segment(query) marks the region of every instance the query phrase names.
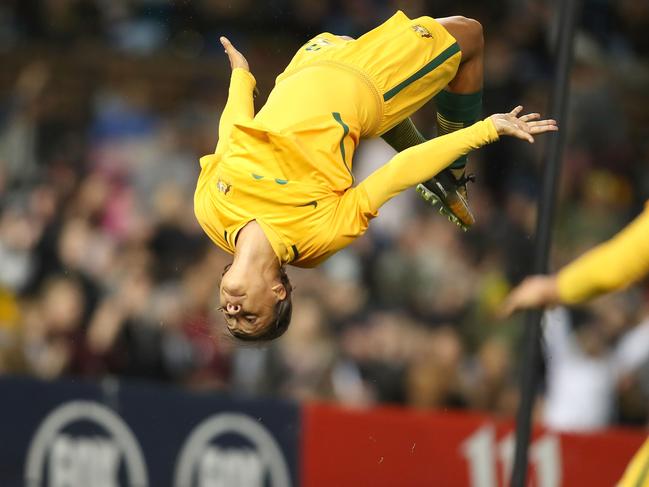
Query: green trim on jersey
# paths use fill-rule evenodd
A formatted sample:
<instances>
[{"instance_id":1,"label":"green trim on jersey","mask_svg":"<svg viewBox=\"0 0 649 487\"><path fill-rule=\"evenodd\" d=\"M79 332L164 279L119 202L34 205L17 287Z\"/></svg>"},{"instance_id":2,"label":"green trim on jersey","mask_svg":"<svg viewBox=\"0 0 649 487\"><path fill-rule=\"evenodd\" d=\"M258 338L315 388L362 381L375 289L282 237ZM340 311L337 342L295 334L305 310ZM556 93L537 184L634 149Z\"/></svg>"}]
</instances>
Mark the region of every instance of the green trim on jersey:
<instances>
[{"instance_id":1,"label":"green trim on jersey","mask_svg":"<svg viewBox=\"0 0 649 487\"><path fill-rule=\"evenodd\" d=\"M352 181L354 181L354 176L346 160L346 154L344 145L344 141L345 137L349 134L349 126L343 121L341 116L339 112L332 112L332 115L336 122L340 124L343 129L343 135L340 141L340 150L342 157L344 163L347 170L352 178Z\"/></svg>"}]
</instances>

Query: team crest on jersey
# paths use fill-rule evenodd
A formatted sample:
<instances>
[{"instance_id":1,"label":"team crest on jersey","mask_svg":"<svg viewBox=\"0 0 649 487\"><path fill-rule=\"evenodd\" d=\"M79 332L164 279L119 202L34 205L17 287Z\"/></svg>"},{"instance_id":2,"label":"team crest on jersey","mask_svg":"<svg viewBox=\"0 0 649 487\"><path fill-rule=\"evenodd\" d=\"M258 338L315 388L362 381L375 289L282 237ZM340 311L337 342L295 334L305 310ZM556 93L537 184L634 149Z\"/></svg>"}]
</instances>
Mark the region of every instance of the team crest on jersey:
<instances>
[{"instance_id":1,"label":"team crest on jersey","mask_svg":"<svg viewBox=\"0 0 649 487\"><path fill-rule=\"evenodd\" d=\"M222 194L227 195L231 189L231 185L224 182L225 181L219 180L217 184L217 188Z\"/></svg>"},{"instance_id":2,"label":"team crest on jersey","mask_svg":"<svg viewBox=\"0 0 649 487\"><path fill-rule=\"evenodd\" d=\"M424 27L420 25L412 25L412 30L418 35L423 38L432 38L432 34Z\"/></svg>"},{"instance_id":3,"label":"team crest on jersey","mask_svg":"<svg viewBox=\"0 0 649 487\"><path fill-rule=\"evenodd\" d=\"M312 41L314 42L309 43L305 49L307 51L317 51L321 49L324 47L331 45L330 41L324 38L317 38Z\"/></svg>"}]
</instances>

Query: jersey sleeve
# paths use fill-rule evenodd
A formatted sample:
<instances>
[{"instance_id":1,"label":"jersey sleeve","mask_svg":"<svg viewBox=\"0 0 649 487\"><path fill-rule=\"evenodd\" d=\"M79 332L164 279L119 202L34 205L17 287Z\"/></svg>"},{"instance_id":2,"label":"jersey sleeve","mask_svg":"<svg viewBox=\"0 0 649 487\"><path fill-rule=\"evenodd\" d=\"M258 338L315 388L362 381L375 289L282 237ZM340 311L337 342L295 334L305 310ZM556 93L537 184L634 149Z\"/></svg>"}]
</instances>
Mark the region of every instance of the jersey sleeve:
<instances>
[{"instance_id":1,"label":"jersey sleeve","mask_svg":"<svg viewBox=\"0 0 649 487\"><path fill-rule=\"evenodd\" d=\"M253 94L256 83L254 76L247 70L240 68L235 68L232 72L230 82L228 98L220 119L219 126L219 137L217 146L214 154L201 158L201 166L203 167L214 159L218 159L227 149L231 131L234 124L252 120L254 116L254 109Z\"/></svg>"},{"instance_id":2,"label":"jersey sleeve","mask_svg":"<svg viewBox=\"0 0 649 487\"><path fill-rule=\"evenodd\" d=\"M433 139L421 144L409 148L399 153L386 164L374 172L358 185L356 189L360 188L367 194L370 211L375 212L387 201L406 189L433 177L462 155L495 141L499 139L494 123L490 118L476 123L469 127Z\"/></svg>"},{"instance_id":3,"label":"jersey sleeve","mask_svg":"<svg viewBox=\"0 0 649 487\"><path fill-rule=\"evenodd\" d=\"M638 217L612 239L594 248L561 270L558 274L558 290L560 299L564 302L570 304L581 302L600 294L621 289L633 283L649 273L649 204Z\"/></svg>"}]
</instances>

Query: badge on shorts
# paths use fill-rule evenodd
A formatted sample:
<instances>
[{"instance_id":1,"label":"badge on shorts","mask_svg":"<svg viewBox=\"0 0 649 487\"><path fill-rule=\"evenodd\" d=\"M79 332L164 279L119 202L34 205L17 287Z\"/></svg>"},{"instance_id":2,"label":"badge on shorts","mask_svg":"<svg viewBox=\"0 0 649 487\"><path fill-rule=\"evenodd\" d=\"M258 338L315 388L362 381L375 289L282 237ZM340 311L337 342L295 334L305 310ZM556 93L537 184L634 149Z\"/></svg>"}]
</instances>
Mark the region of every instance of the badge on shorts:
<instances>
[{"instance_id":1,"label":"badge on shorts","mask_svg":"<svg viewBox=\"0 0 649 487\"><path fill-rule=\"evenodd\" d=\"M420 25L412 25L412 30L418 35L423 38L432 38L432 36L430 32L424 27Z\"/></svg>"},{"instance_id":2,"label":"badge on shorts","mask_svg":"<svg viewBox=\"0 0 649 487\"><path fill-rule=\"evenodd\" d=\"M224 182L225 181L219 180L217 184L217 189L226 196L228 193L231 189L231 185Z\"/></svg>"}]
</instances>

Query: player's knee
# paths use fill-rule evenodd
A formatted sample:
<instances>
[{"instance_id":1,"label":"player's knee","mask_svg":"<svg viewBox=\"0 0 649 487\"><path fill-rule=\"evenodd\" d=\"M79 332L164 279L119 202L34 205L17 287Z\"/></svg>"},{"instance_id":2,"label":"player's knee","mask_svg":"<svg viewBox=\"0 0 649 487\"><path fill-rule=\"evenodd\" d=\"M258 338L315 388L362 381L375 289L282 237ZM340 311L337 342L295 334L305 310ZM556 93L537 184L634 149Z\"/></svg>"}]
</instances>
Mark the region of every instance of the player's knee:
<instances>
[{"instance_id":1,"label":"player's knee","mask_svg":"<svg viewBox=\"0 0 649 487\"><path fill-rule=\"evenodd\" d=\"M482 24L478 21L474 19L467 19L470 23L473 34L475 37L475 41L476 45L479 50L483 50L484 46L484 35L483 28Z\"/></svg>"},{"instance_id":2,"label":"player's knee","mask_svg":"<svg viewBox=\"0 0 649 487\"><path fill-rule=\"evenodd\" d=\"M483 28L480 22L474 19L462 16L454 16L437 20L449 31L449 33L455 37L463 51L465 55L470 57L483 51L484 47L484 39Z\"/></svg>"},{"instance_id":3,"label":"player's knee","mask_svg":"<svg viewBox=\"0 0 649 487\"><path fill-rule=\"evenodd\" d=\"M480 22L474 19L465 17L460 17L460 23L465 34L465 38L469 40L472 50L482 50L484 47L484 39L483 28Z\"/></svg>"}]
</instances>

